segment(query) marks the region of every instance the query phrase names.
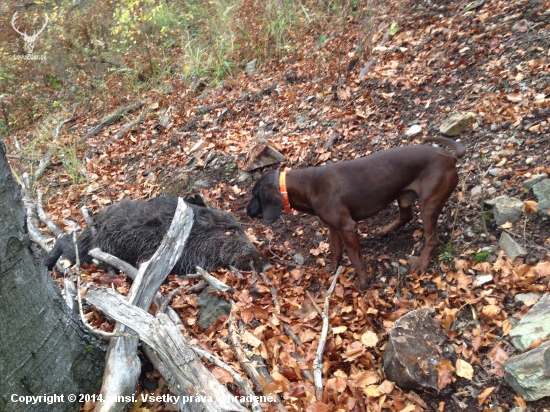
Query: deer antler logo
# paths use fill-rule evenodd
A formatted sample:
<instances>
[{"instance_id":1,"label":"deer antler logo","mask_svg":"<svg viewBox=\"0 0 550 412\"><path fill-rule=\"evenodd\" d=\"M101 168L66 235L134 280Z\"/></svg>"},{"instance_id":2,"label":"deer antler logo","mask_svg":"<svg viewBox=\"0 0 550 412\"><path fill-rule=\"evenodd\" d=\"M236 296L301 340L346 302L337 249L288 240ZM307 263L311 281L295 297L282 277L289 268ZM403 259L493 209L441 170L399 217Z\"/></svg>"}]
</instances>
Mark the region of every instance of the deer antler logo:
<instances>
[{"instance_id":1,"label":"deer antler logo","mask_svg":"<svg viewBox=\"0 0 550 412\"><path fill-rule=\"evenodd\" d=\"M30 55L33 51L35 43L38 37L46 27L48 23L48 17L49 16L45 15L45 20L43 25L41 29L29 36L26 32L22 32L16 27L16 23L18 12L15 12L12 18L11 22L12 26L16 32L20 34L25 43L24 50ZM36 17L35 20L36 23Z\"/></svg>"}]
</instances>

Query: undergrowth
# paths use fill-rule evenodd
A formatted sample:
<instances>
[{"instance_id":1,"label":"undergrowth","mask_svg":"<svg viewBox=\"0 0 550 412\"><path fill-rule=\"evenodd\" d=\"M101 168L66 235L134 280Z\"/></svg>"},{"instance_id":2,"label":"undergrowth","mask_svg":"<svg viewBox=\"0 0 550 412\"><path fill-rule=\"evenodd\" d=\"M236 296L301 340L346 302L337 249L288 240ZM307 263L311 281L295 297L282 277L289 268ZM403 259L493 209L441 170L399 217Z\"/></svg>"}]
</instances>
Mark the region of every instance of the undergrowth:
<instances>
[{"instance_id":1,"label":"undergrowth","mask_svg":"<svg viewBox=\"0 0 550 412\"><path fill-rule=\"evenodd\" d=\"M305 35L327 40L349 19L355 19L363 25L365 36L363 49L367 49L370 38L376 30L372 18L384 3L380 0L268 0L261 2L250 0L190 0L186 2L166 2L158 0L129 0L73 3L67 0L53 3L33 2L23 10L13 4L0 6L3 15L12 16L17 10L19 29L31 33L47 14L49 23L37 39L33 54L45 56L43 60L16 59L25 55L23 48L24 42L5 18L0 28L0 104L0 137L35 126L56 110L55 101L68 105L79 104L79 109L98 116L123 103L119 99L132 99L152 91L165 93L172 83L191 85L199 79L203 82L215 84L242 71L248 61L258 59L259 64L301 54L300 45Z\"/></svg>"}]
</instances>

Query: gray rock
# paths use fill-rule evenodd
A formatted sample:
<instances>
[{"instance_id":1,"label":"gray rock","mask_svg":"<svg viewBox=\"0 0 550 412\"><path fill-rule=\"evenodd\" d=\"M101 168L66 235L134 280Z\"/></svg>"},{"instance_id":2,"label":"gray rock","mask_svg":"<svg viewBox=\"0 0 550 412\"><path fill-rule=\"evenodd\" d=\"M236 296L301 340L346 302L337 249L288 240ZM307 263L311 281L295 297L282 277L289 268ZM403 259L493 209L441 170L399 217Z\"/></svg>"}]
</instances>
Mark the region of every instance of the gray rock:
<instances>
[{"instance_id":1,"label":"gray rock","mask_svg":"<svg viewBox=\"0 0 550 412\"><path fill-rule=\"evenodd\" d=\"M491 175L496 177L502 170L502 168L496 167L488 170L488 173Z\"/></svg>"},{"instance_id":2,"label":"gray rock","mask_svg":"<svg viewBox=\"0 0 550 412\"><path fill-rule=\"evenodd\" d=\"M302 254L297 254L293 255L294 262L299 266L300 266L304 265L305 261L305 260Z\"/></svg>"},{"instance_id":3,"label":"gray rock","mask_svg":"<svg viewBox=\"0 0 550 412\"><path fill-rule=\"evenodd\" d=\"M478 185L471 189L470 196L472 199L476 199L481 197L483 191L481 185Z\"/></svg>"},{"instance_id":4,"label":"gray rock","mask_svg":"<svg viewBox=\"0 0 550 412\"><path fill-rule=\"evenodd\" d=\"M208 287L198 295L198 304L200 312L198 323L206 330L217 320L220 315L229 314L230 312L230 306L227 301L211 293L209 293L215 289Z\"/></svg>"},{"instance_id":5,"label":"gray rock","mask_svg":"<svg viewBox=\"0 0 550 412\"><path fill-rule=\"evenodd\" d=\"M504 373L504 378L513 389L519 395L526 401L534 401L550 395L550 342L545 342L536 348L521 355L513 356L506 360L502 366Z\"/></svg>"},{"instance_id":6,"label":"gray rock","mask_svg":"<svg viewBox=\"0 0 550 412\"><path fill-rule=\"evenodd\" d=\"M516 303L520 302L524 303L534 301L539 301L543 294L538 292L532 292L528 293L524 293L518 294L514 296L514 300Z\"/></svg>"},{"instance_id":7,"label":"gray rock","mask_svg":"<svg viewBox=\"0 0 550 412\"><path fill-rule=\"evenodd\" d=\"M212 183L209 178L205 177L204 178L200 178L195 181L193 185L196 188L205 188L207 189L211 187Z\"/></svg>"},{"instance_id":8,"label":"gray rock","mask_svg":"<svg viewBox=\"0 0 550 412\"><path fill-rule=\"evenodd\" d=\"M443 358L444 351L443 346L446 340L441 328L433 320L433 309L420 309L409 312L397 320L390 331L388 343L383 356L383 365L387 378L403 389L411 389L424 388L437 393L448 392L448 387L441 391L438 387L438 376L437 365Z\"/></svg>"},{"instance_id":9,"label":"gray rock","mask_svg":"<svg viewBox=\"0 0 550 412\"><path fill-rule=\"evenodd\" d=\"M488 205L493 207L493 211L496 224L500 226L501 225L507 222L513 223L519 220L522 213L522 209L523 203L521 200L504 195L484 202Z\"/></svg>"},{"instance_id":10,"label":"gray rock","mask_svg":"<svg viewBox=\"0 0 550 412\"><path fill-rule=\"evenodd\" d=\"M419 125L413 125L405 132L405 136L407 137L411 137L416 135L420 133L422 131L422 127Z\"/></svg>"},{"instance_id":11,"label":"gray rock","mask_svg":"<svg viewBox=\"0 0 550 412\"><path fill-rule=\"evenodd\" d=\"M494 132L495 132L499 129L498 128L496 124L491 124L490 126L490 130Z\"/></svg>"},{"instance_id":12,"label":"gray rock","mask_svg":"<svg viewBox=\"0 0 550 412\"><path fill-rule=\"evenodd\" d=\"M296 117L296 123L300 129L305 129L309 127L309 120L307 117L301 116L300 115Z\"/></svg>"},{"instance_id":13,"label":"gray rock","mask_svg":"<svg viewBox=\"0 0 550 412\"><path fill-rule=\"evenodd\" d=\"M500 239L499 244L500 247L505 250L506 254L510 259L514 260L518 257L526 257L527 253L526 249L513 240L506 232L503 232Z\"/></svg>"},{"instance_id":14,"label":"gray rock","mask_svg":"<svg viewBox=\"0 0 550 412\"><path fill-rule=\"evenodd\" d=\"M501 126L502 129L504 130L508 130L512 124L512 122L510 121L505 121Z\"/></svg>"},{"instance_id":15,"label":"gray rock","mask_svg":"<svg viewBox=\"0 0 550 412\"><path fill-rule=\"evenodd\" d=\"M253 60L247 63L245 67L245 72L250 75L254 73L256 69L257 59L253 59Z\"/></svg>"},{"instance_id":16,"label":"gray rock","mask_svg":"<svg viewBox=\"0 0 550 412\"><path fill-rule=\"evenodd\" d=\"M542 181L548 177L547 173L543 173L532 177L531 178L524 181L521 186L524 189L530 189L536 184Z\"/></svg>"},{"instance_id":17,"label":"gray rock","mask_svg":"<svg viewBox=\"0 0 550 412\"><path fill-rule=\"evenodd\" d=\"M236 179L238 183L242 183L243 182L251 179L252 177L251 173L244 171L239 170L238 173L237 179Z\"/></svg>"},{"instance_id":18,"label":"gray rock","mask_svg":"<svg viewBox=\"0 0 550 412\"><path fill-rule=\"evenodd\" d=\"M544 216L548 216L550 213L550 179L545 179L533 185L533 191L536 196L538 200L537 211L540 215Z\"/></svg>"},{"instance_id":19,"label":"gray rock","mask_svg":"<svg viewBox=\"0 0 550 412\"><path fill-rule=\"evenodd\" d=\"M510 331L509 335L512 343L519 351L523 352L527 350L536 339L550 337L550 293L547 293L527 312L514 328Z\"/></svg>"},{"instance_id":20,"label":"gray rock","mask_svg":"<svg viewBox=\"0 0 550 412\"><path fill-rule=\"evenodd\" d=\"M495 194L496 193L496 189L492 187L490 187L486 189L486 192L487 196L491 196Z\"/></svg>"},{"instance_id":21,"label":"gray rock","mask_svg":"<svg viewBox=\"0 0 550 412\"><path fill-rule=\"evenodd\" d=\"M469 112L467 113L458 113L452 115L441 124L440 129L440 133L446 136L455 136L467 128L473 121L475 117L475 113Z\"/></svg>"}]
</instances>

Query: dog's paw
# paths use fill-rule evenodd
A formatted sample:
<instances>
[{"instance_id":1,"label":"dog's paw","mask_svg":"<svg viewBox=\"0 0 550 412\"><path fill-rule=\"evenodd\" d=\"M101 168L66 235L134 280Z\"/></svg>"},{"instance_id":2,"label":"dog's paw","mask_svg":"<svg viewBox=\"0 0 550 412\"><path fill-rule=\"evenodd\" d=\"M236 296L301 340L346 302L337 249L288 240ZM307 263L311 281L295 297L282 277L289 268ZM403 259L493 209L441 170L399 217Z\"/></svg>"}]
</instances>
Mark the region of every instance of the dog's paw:
<instances>
[{"instance_id":1,"label":"dog's paw","mask_svg":"<svg viewBox=\"0 0 550 412\"><path fill-rule=\"evenodd\" d=\"M415 256L411 256L410 259L410 273L413 274L423 273L427 271L427 268L428 264L423 262L422 262L420 258Z\"/></svg>"},{"instance_id":2,"label":"dog's paw","mask_svg":"<svg viewBox=\"0 0 550 412\"><path fill-rule=\"evenodd\" d=\"M359 290L364 291L369 287L370 283L369 279L367 278L362 279L358 277L355 282L355 285Z\"/></svg>"}]
</instances>

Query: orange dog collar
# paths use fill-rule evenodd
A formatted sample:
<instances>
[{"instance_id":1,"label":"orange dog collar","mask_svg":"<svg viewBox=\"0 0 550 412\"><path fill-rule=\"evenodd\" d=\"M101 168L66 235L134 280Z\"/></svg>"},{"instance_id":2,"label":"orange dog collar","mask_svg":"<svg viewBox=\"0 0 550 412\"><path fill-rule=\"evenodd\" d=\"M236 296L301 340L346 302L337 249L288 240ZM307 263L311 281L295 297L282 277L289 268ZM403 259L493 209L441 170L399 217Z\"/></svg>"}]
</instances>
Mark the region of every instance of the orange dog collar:
<instances>
[{"instance_id":1,"label":"orange dog collar","mask_svg":"<svg viewBox=\"0 0 550 412\"><path fill-rule=\"evenodd\" d=\"M279 175L279 190L283 197L283 207L284 211L289 212L293 211L290 205L287 191L286 186L286 172L282 171Z\"/></svg>"}]
</instances>

